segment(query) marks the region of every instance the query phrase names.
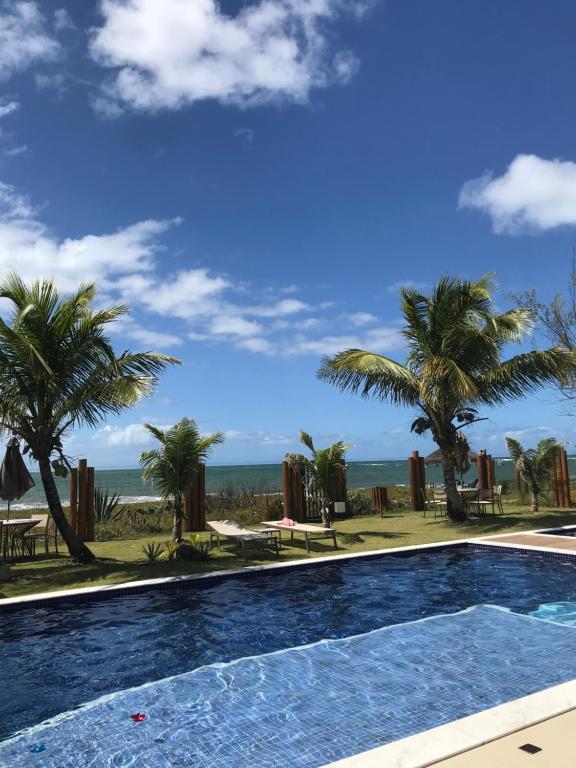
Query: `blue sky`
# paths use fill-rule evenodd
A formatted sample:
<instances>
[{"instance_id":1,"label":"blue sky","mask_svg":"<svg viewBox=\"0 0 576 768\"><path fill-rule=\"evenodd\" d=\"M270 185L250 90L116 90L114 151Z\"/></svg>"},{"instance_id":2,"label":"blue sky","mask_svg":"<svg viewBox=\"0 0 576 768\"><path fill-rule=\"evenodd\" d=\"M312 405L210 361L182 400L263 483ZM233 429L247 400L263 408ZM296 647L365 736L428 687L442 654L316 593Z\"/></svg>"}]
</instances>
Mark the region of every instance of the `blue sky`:
<instances>
[{"instance_id":1,"label":"blue sky","mask_svg":"<svg viewBox=\"0 0 576 768\"><path fill-rule=\"evenodd\" d=\"M17 2L0 3L0 274L16 268L28 279L51 274L65 291L82 279L97 280L101 301L127 301L131 316L113 332L117 348L155 349L175 354L185 363L164 376L156 396L93 432L73 434L66 445L70 455L86 455L95 465L132 466L146 443L142 422L168 425L184 415L197 419L203 429L225 431L229 439L214 455L214 462L276 461L296 446L299 429L307 429L321 444L341 437L354 445L350 459L403 457L414 447L426 452L431 443L409 434L412 413L337 393L314 378L321 356L354 345L402 358L398 286L409 283L427 290L444 271L472 278L493 270L499 283L498 306L508 307L510 293L536 287L545 299L566 286L576 229L576 104L571 87L576 55L573 41L576 7L567 0L494 3L410 0L278 0L216 3L212 0L108 0L102 3ZM576 439L573 423L550 391L495 411L470 434L473 446L503 453L503 435L513 432L530 445L549 432L569 442Z\"/></svg>"}]
</instances>

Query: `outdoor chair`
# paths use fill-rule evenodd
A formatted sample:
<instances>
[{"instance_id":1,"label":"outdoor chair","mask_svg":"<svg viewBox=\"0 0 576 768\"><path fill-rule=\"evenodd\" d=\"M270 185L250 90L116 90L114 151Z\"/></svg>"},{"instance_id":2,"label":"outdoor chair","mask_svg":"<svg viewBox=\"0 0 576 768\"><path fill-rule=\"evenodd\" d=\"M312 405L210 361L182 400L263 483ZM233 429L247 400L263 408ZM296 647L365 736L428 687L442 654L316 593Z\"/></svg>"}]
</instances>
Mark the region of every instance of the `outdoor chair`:
<instances>
[{"instance_id":1,"label":"outdoor chair","mask_svg":"<svg viewBox=\"0 0 576 768\"><path fill-rule=\"evenodd\" d=\"M43 543L45 553L49 555L49 542L53 539L56 556L59 556L58 547L58 530L52 516L48 514L42 515L32 515L31 519L39 520L39 524L25 534L26 539L30 540L33 546L33 550L35 554L36 543Z\"/></svg>"},{"instance_id":2,"label":"outdoor chair","mask_svg":"<svg viewBox=\"0 0 576 768\"><path fill-rule=\"evenodd\" d=\"M426 515L427 511L434 511L434 517L447 515L447 500L445 492L433 485L427 486L424 492L424 518Z\"/></svg>"},{"instance_id":3,"label":"outdoor chair","mask_svg":"<svg viewBox=\"0 0 576 768\"><path fill-rule=\"evenodd\" d=\"M235 521L227 520L219 521L208 521L207 524L212 530L210 532L210 546L212 549L215 538L218 547L221 547L220 540L221 537L241 546L245 562L247 558L247 550L249 546L263 547L272 546L278 556L279 554L279 535L273 531L253 531L243 527Z\"/></svg>"},{"instance_id":4,"label":"outdoor chair","mask_svg":"<svg viewBox=\"0 0 576 768\"><path fill-rule=\"evenodd\" d=\"M502 501L502 485L498 485L493 487L493 494L499 514L503 514L504 513Z\"/></svg>"},{"instance_id":5,"label":"outdoor chair","mask_svg":"<svg viewBox=\"0 0 576 768\"><path fill-rule=\"evenodd\" d=\"M496 503L497 505L495 490L497 489L495 488L479 490L478 494L478 498L470 502L471 507L477 511L479 517L483 517L490 508L492 516L496 514Z\"/></svg>"}]
</instances>

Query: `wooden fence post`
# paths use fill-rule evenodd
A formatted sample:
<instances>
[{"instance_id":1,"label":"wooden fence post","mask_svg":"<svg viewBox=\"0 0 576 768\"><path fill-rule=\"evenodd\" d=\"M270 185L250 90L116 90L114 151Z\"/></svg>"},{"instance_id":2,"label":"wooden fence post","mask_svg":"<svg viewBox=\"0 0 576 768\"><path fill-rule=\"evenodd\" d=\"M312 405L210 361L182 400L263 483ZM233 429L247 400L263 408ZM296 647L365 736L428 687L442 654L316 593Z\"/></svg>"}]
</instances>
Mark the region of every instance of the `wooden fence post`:
<instances>
[{"instance_id":1,"label":"wooden fence post","mask_svg":"<svg viewBox=\"0 0 576 768\"><path fill-rule=\"evenodd\" d=\"M561 460L563 471L565 494L565 504L566 508L571 508L572 505L571 496L569 469L567 453L565 449L566 448L562 448L561 456Z\"/></svg>"},{"instance_id":2,"label":"wooden fence post","mask_svg":"<svg viewBox=\"0 0 576 768\"><path fill-rule=\"evenodd\" d=\"M295 520L297 522L304 522L306 517L306 502L303 483L302 472L302 467L298 464L292 462L284 461L282 465L283 494L284 504L284 515Z\"/></svg>"},{"instance_id":3,"label":"wooden fence post","mask_svg":"<svg viewBox=\"0 0 576 768\"><path fill-rule=\"evenodd\" d=\"M206 501L205 478L205 466L202 462L198 467L194 480L188 492L184 498L184 529L188 532L201 531L205 530L206 524Z\"/></svg>"},{"instance_id":4,"label":"wooden fence post","mask_svg":"<svg viewBox=\"0 0 576 768\"><path fill-rule=\"evenodd\" d=\"M86 495L87 499L86 516L86 534L85 541L90 542L94 541L95 537L95 515L94 502L95 478L94 467L87 467L86 484Z\"/></svg>"},{"instance_id":5,"label":"wooden fence post","mask_svg":"<svg viewBox=\"0 0 576 768\"><path fill-rule=\"evenodd\" d=\"M408 463L411 503L413 511L421 511L425 509L425 477L424 462L418 451L413 451L412 456L408 459Z\"/></svg>"},{"instance_id":6,"label":"wooden fence post","mask_svg":"<svg viewBox=\"0 0 576 768\"><path fill-rule=\"evenodd\" d=\"M390 505L387 487L373 487L371 490L372 507L380 512L380 517L384 517L384 512L390 510Z\"/></svg>"},{"instance_id":7,"label":"wooden fence post","mask_svg":"<svg viewBox=\"0 0 576 768\"><path fill-rule=\"evenodd\" d=\"M495 480L494 461L491 455L489 453L486 457L487 481L487 486L491 494L493 488L495 485Z\"/></svg>"},{"instance_id":8,"label":"wooden fence post","mask_svg":"<svg viewBox=\"0 0 576 768\"><path fill-rule=\"evenodd\" d=\"M75 533L78 533L78 470L74 468L70 470L69 485L69 500L70 520L70 524Z\"/></svg>"},{"instance_id":9,"label":"wooden fence post","mask_svg":"<svg viewBox=\"0 0 576 768\"><path fill-rule=\"evenodd\" d=\"M488 476L487 455L485 450L481 450L477 457L478 491L485 491L489 488L488 481Z\"/></svg>"},{"instance_id":10,"label":"wooden fence post","mask_svg":"<svg viewBox=\"0 0 576 768\"><path fill-rule=\"evenodd\" d=\"M78 512L77 516L78 522L78 534L82 539L86 540L87 512L88 507L87 486L87 463L86 459L80 459L78 463Z\"/></svg>"}]
</instances>

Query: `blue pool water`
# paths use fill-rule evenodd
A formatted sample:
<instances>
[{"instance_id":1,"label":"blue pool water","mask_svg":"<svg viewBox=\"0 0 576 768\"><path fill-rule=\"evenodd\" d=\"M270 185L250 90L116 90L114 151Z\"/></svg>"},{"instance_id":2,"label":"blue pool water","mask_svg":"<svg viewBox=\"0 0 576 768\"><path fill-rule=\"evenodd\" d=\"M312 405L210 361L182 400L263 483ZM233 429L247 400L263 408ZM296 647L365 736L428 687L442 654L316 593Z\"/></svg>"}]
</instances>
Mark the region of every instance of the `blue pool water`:
<instances>
[{"instance_id":1,"label":"blue pool water","mask_svg":"<svg viewBox=\"0 0 576 768\"><path fill-rule=\"evenodd\" d=\"M117 742L134 735L167 727L182 692L177 684L168 686L167 678L197 671L203 682L196 701L202 712L185 713L187 743L162 748L189 750L181 765L191 765L190 747L227 707L225 697L215 706L214 701L229 679L225 670L216 674L213 666L256 656L262 665L266 654L322 641L342 639L483 604L499 605L516 613L554 619L554 624L483 608L502 631L498 638L502 665L511 670L510 641L504 625L513 620L538 629L525 629L527 647L550 627L562 641L557 647L546 634L544 644L555 664L535 663L517 686L502 670L495 677L482 679L486 693L478 696L479 709L576 677L569 664L557 663L568 643L573 659L576 643L571 625L576 609L576 564L573 560L550 559L463 546L409 554L360 559L280 571L268 571L249 578L230 578L200 590L188 587L134 593L86 603L42 607L0 615L0 678L11 693L0 701L0 739L108 694L120 694L110 699L110 753L89 764L95 768L149 765L153 768L180 764L162 762L161 749L150 762L131 762ZM408 663L403 668L401 654L388 658L391 665L383 679L367 671L362 680L351 677L339 682L339 695L358 686L361 699L368 683L392 688L401 669L417 693L427 678L418 656L455 662L455 666L438 668L438 680L457 674L463 663L477 664L480 678L490 668L483 653L466 652L466 626L461 625L459 645L451 640L453 629L437 636L394 633ZM309 762L286 761L286 746L302 728L290 728L291 694L281 689L273 695L263 684L258 694L264 698L268 721L275 723L284 748L284 763L271 759L257 763L264 768L317 768L335 758L329 753L312 755ZM449 695L433 699L423 689L432 717L423 728L468 714L469 701ZM157 704L146 698L129 702L136 709L145 706L155 715L142 724L126 723L126 689L154 682L160 687L143 689L157 696ZM3 762L5 753L0 750L0 765L72 768L65 755L52 759L47 749L34 758L26 751L26 763ZM350 728L336 747L340 756L361 751L374 735L352 745L350 735ZM215 767L235 764L218 760L219 749L209 747L200 766ZM407 698L397 722L409 722L417 700ZM398 737L401 731L385 729L380 717L379 744ZM248 709L246 722L235 724L259 744ZM75 722L81 732L88 710L57 726L62 729ZM413 624L421 634L445 620ZM343 668L353 666L354 646L349 647L344 657ZM318 746L314 728L303 731L310 745ZM97 729L88 731L92 742L105 732L99 720ZM146 739L142 748L159 749L163 744ZM472 627L480 612L463 614ZM241 697L245 681L231 686ZM299 754L311 754L307 746L299 743ZM67 738L64 731L55 740L63 746ZM364 709L370 711L373 699L364 699ZM251 768L256 763L238 762L238 767ZM9 741L1 750L17 748ZM275 740L268 731L268 747Z\"/></svg>"},{"instance_id":2,"label":"blue pool water","mask_svg":"<svg viewBox=\"0 0 576 768\"><path fill-rule=\"evenodd\" d=\"M512 613L496 607L480 606L463 612L380 629L370 633L206 667L105 698L0 746L0 766L26 768L37 763L45 768L76 768L80 766L186 766L190 768L243 768L255 766L313 768L484 709L563 681L572 674L576 629ZM144 723L133 723L128 715L137 710L147 714ZM44 749L35 759L31 750L36 746ZM536 680L534 669L542 670Z\"/></svg>"}]
</instances>

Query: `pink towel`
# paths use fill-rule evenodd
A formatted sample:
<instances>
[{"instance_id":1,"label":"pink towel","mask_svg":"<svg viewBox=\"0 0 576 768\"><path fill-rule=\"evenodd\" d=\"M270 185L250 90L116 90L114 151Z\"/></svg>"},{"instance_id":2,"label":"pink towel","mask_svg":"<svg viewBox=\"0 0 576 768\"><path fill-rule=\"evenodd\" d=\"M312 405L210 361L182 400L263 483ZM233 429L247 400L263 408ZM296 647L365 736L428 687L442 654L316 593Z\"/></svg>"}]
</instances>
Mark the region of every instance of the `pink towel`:
<instances>
[{"instance_id":1,"label":"pink towel","mask_svg":"<svg viewBox=\"0 0 576 768\"><path fill-rule=\"evenodd\" d=\"M295 523L296 522L292 519L285 517L284 517L281 522L282 525L289 526L293 526Z\"/></svg>"}]
</instances>

